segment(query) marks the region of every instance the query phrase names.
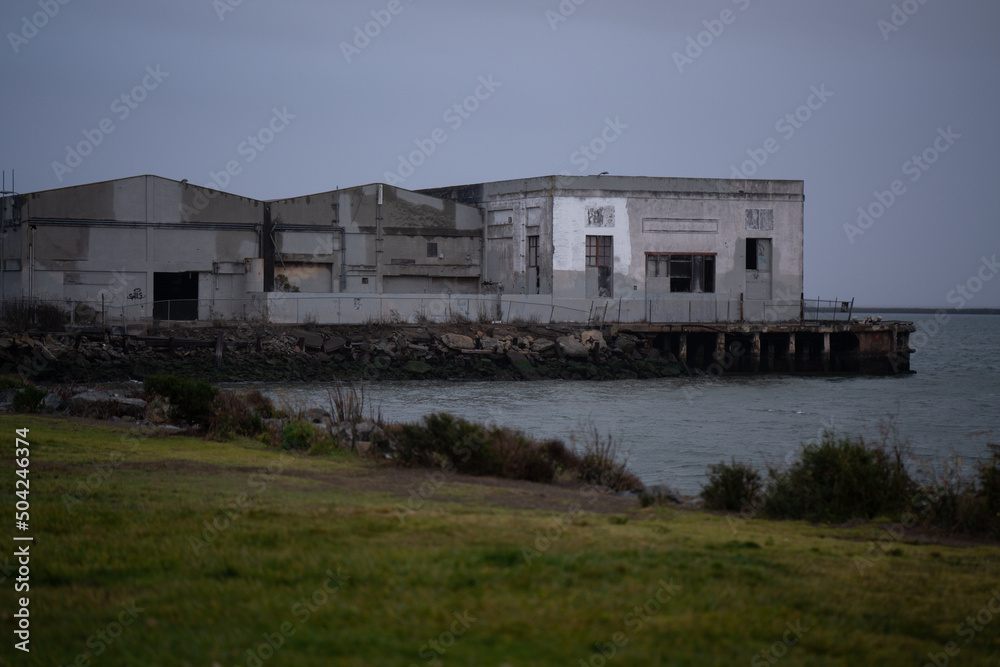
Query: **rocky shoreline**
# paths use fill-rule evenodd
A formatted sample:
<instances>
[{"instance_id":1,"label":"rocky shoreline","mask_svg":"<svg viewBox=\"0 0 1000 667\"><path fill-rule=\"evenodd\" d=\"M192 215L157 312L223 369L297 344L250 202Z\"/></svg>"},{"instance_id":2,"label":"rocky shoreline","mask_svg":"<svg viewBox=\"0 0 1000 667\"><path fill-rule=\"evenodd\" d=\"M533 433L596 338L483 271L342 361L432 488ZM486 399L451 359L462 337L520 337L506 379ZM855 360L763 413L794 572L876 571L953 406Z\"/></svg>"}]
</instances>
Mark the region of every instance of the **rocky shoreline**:
<instances>
[{"instance_id":1,"label":"rocky shoreline","mask_svg":"<svg viewBox=\"0 0 1000 667\"><path fill-rule=\"evenodd\" d=\"M690 371L671 354L657 349L650 339L609 328L602 330L549 325L510 326L463 323L457 324L296 327L160 328L137 335L109 335L97 329L49 333L35 332L0 335L0 374L14 374L39 383L91 383L141 380L148 374L166 373L215 382L267 381L490 380L579 379L586 380L641 379L679 376Z\"/></svg>"}]
</instances>

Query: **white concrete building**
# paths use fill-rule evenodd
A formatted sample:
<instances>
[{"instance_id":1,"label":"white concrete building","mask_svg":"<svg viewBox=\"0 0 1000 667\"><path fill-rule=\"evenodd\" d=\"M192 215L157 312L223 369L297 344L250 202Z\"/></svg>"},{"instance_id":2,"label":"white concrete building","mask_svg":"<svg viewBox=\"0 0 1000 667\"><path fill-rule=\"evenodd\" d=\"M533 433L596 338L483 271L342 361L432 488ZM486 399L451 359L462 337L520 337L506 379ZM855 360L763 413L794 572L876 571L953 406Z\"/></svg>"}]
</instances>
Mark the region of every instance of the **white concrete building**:
<instances>
[{"instance_id":1,"label":"white concrete building","mask_svg":"<svg viewBox=\"0 0 1000 667\"><path fill-rule=\"evenodd\" d=\"M464 317L493 320L679 322L792 321L799 318L803 279L803 182L789 181L658 178L605 176L554 176L460 186L414 192L380 183L276 201L259 201L150 175L2 198L1 298L29 297L60 302L73 313L115 308L111 315L131 321L169 319L212 320L269 318L283 323L311 319L324 323Z\"/></svg>"}]
</instances>

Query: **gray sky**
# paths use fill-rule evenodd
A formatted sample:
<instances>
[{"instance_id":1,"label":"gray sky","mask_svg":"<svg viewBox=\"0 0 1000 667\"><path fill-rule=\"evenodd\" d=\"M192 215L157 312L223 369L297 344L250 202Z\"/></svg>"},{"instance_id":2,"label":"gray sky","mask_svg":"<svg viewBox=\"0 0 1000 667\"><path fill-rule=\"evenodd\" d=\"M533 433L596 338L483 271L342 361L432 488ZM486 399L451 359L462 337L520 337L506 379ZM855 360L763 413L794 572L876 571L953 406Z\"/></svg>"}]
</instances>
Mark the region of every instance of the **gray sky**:
<instances>
[{"instance_id":1,"label":"gray sky","mask_svg":"<svg viewBox=\"0 0 1000 667\"><path fill-rule=\"evenodd\" d=\"M1000 307L1000 268L982 262L1000 255L1000 130L997 126L1000 6L996 0L721 0L660 3L631 0L510 0L485 3L421 0L370 0L352 3L311 0L175 0L169 3L131 0L5 0L0 11L3 102L0 106L0 168L16 170L16 190L26 192L150 173L265 200L379 181L412 189L559 173L702 177L748 177L805 180L805 287L807 296L850 298L869 305ZM873 217L858 224L860 206Z\"/></svg>"}]
</instances>

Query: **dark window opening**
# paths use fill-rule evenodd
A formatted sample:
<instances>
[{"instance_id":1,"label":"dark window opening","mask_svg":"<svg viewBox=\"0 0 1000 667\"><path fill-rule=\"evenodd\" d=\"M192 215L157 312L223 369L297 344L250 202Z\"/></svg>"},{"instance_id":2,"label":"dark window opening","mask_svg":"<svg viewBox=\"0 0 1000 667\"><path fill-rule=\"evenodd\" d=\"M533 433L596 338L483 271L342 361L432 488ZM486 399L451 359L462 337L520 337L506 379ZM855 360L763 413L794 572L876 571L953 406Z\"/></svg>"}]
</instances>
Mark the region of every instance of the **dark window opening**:
<instances>
[{"instance_id":1,"label":"dark window opening","mask_svg":"<svg viewBox=\"0 0 1000 667\"><path fill-rule=\"evenodd\" d=\"M757 246L757 239L748 238L746 241L746 270L753 271L757 270L757 255L758 251Z\"/></svg>"},{"instance_id":2,"label":"dark window opening","mask_svg":"<svg viewBox=\"0 0 1000 667\"><path fill-rule=\"evenodd\" d=\"M361 281L363 285L365 285L369 284L369 278L367 277L362 277L362 279Z\"/></svg>"},{"instance_id":3,"label":"dark window opening","mask_svg":"<svg viewBox=\"0 0 1000 667\"><path fill-rule=\"evenodd\" d=\"M538 267L538 251L539 235L532 235L527 237L527 267Z\"/></svg>"},{"instance_id":4,"label":"dark window opening","mask_svg":"<svg viewBox=\"0 0 1000 667\"><path fill-rule=\"evenodd\" d=\"M670 254L647 254L646 261L646 278L669 278L670 292L675 293L715 293L715 255L701 254L694 255Z\"/></svg>"},{"instance_id":5,"label":"dark window opening","mask_svg":"<svg viewBox=\"0 0 1000 667\"><path fill-rule=\"evenodd\" d=\"M181 272L179 273L154 273L153 280L153 319L168 320L198 320L198 272Z\"/></svg>"},{"instance_id":6,"label":"dark window opening","mask_svg":"<svg viewBox=\"0 0 1000 667\"><path fill-rule=\"evenodd\" d=\"M434 258L438 257L438 244L435 242L427 242L427 258Z\"/></svg>"}]
</instances>

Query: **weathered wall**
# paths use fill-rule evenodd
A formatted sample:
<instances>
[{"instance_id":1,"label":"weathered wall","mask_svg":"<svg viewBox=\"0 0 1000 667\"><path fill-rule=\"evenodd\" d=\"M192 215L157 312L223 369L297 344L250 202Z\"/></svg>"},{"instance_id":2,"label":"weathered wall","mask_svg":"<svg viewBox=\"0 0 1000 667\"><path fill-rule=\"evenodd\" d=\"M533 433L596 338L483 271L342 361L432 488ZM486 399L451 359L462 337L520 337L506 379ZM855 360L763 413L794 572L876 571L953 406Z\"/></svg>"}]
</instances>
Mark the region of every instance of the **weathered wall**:
<instances>
[{"instance_id":1,"label":"weathered wall","mask_svg":"<svg viewBox=\"0 0 1000 667\"><path fill-rule=\"evenodd\" d=\"M385 185L368 185L272 202L271 208L277 231L276 243L280 259L275 266L275 273L285 273L292 284L304 291L328 292L340 290L341 263L346 264L346 291L365 293L392 292L476 292L480 273L482 216L478 209ZM329 287L321 290L317 280L299 280L302 269L290 273L281 267L281 260L302 266L313 264L326 266L333 278ZM340 245L340 234L336 227L344 228L344 251ZM312 232L311 227L331 230ZM382 191L382 203L378 204L380 186Z\"/></svg>"},{"instance_id":2,"label":"weathered wall","mask_svg":"<svg viewBox=\"0 0 1000 667\"><path fill-rule=\"evenodd\" d=\"M660 321L732 320L741 318L775 320L796 318L803 281L803 185L801 181L654 178L609 176L566 177L556 176L435 189L424 192L478 205L487 211L485 278L502 283L505 294L527 293L524 266L525 208L538 201L541 220L544 291L559 299L599 299L610 291L614 299L640 301L647 317ZM670 280L654 279L647 282L647 253L715 255L715 284L713 292L670 292ZM586 236L612 237L614 274L602 280L601 269L586 267ZM747 271L746 238L771 239L771 248L758 271ZM762 226L760 214L747 215L747 210L767 210Z\"/></svg>"}]
</instances>

